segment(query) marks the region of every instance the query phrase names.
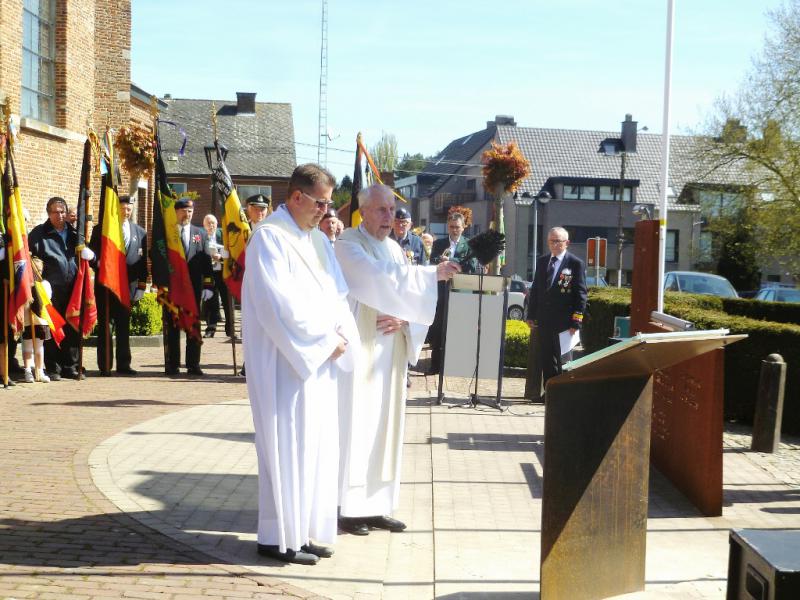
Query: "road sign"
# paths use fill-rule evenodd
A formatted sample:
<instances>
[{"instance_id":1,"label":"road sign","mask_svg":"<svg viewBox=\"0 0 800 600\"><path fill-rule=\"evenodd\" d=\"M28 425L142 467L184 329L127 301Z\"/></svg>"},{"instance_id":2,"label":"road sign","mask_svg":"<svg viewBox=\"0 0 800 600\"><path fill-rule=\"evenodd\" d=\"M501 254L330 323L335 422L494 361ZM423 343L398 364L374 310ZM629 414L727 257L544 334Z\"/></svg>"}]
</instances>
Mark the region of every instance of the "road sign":
<instances>
[{"instance_id":1,"label":"road sign","mask_svg":"<svg viewBox=\"0 0 800 600\"><path fill-rule=\"evenodd\" d=\"M586 250L587 254L586 261L587 267L606 267L606 262L607 238L594 237L596 238L588 238L586 244Z\"/></svg>"}]
</instances>

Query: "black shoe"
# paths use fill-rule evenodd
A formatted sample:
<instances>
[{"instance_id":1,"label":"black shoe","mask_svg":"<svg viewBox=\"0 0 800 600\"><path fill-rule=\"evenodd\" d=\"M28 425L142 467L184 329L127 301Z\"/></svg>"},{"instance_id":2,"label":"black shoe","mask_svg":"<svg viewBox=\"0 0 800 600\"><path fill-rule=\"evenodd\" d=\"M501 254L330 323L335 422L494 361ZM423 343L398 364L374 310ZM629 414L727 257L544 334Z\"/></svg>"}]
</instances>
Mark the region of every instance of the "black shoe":
<instances>
[{"instance_id":1,"label":"black shoe","mask_svg":"<svg viewBox=\"0 0 800 600\"><path fill-rule=\"evenodd\" d=\"M286 552L280 552L278 545L267 545L257 544L257 551L259 555L266 556L283 562L307 565L314 565L319 561L319 557L313 554L302 551L296 551L288 548Z\"/></svg>"},{"instance_id":2,"label":"black shoe","mask_svg":"<svg viewBox=\"0 0 800 600\"><path fill-rule=\"evenodd\" d=\"M51 383L52 382L56 382L61 380L62 378L60 374L56 372L51 372L47 371L49 375Z\"/></svg>"},{"instance_id":3,"label":"black shoe","mask_svg":"<svg viewBox=\"0 0 800 600\"><path fill-rule=\"evenodd\" d=\"M362 519L368 526L379 529L383 529L395 532L400 532L406 529L406 525L402 522L396 519L386 516L374 516L372 517L366 517Z\"/></svg>"},{"instance_id":4,"label":"black shoe","mask_svg":"<svg viewBox=\"0 0 800 600\"><path fill-rule=\"evenodd\" d=\"M213 338L217 330L213 329L207 329L202 337L207 338Z\"/></svg>"},{"instance_id":5,"label":"black shoe","mask_svg":"<svg viewBox=\"0 0 800 600\"><path fill-rule=\"evenodd\" d=\"M168 376L175 376L179 375L179 369L176 367L166 367L165 370L165 375Z\"/></svg>"},{"instance_id":6,"label":"black shoe","mask_svg":"<svg viewBox=\"0 0 800 600\"><path fill-rule=\"evenodd\" d=\"M82 378L76 369L63 369L60 374L61 378L74 379L76 380Z\"/></svg>"},{"instance_id":7,"label":"black shoe","mask_svg":"<svg viewBox=\"0 0 800 600\"><path fill-rule=\"evenodd\" d=\"M339 529L352 535L363 536L369 535L369 528L362 518L339 517L338 522Z\"/></svg>"},{"instance_id":8,"label":"black shoe","mask_svg":"<svg viewBox=\"0 0 800 600\"><path fill-rule=\"evenodd\" d=\"M19 363L17 359L13 359L9 365L9 375L20 375L24 374L25 370Z\"/></svg>"},{"instance_id":9,"label":"black shoe","mask_svg":"<svg viewBox=\"0 0 800 600\"><path fill-rule=\"evenodd\" d=\"M104 377L108 377L111 376L111 372L108 370L100 369L99 372L100 376Z\"/></svg>"},{"instance_id":10,"label":"black shoe","mask_svg":"<svg viewBox=\"0 0 800 600\"><path fill-rule=\"evenodd\" d=\"M9 387L8 388L16 386L16 384L13 379L9 378L8 381L7 386L3 386L5 387ZM1 379L0 381L2 381ZM24 373L24 370L23 371Z\"/></svg>"},{"instance_id":11,"label":"black shoe","mask_svg":"<svg viewBox=\"0 0 800 600\"><path fill-rule=\"evenodd\" d=\"M118 375L127 376L134 376L138 374L138 371L135 370L130 367L120 367L122 368L117 368L117 373Z\"/></svg>"},{"instance_id":12,"label":"black shoe","mask_svg":"<svg viewBox=\"0 0 800 600\"><path fill-rule=\"evenodd\" d=\"M301 545L301 550L306 553L315 555L321 558L329 558L333 556L334 550L331 548L319 545L310 542L302 546Z\"/></svg>"},{"instance_id":13,"label":"black shoe","mask_svg":"<svg viewBox=\"0 0 800 600\"><path fill-rule=\"evenodd\" d=\"M246 377L246 374L245 365L242 365L242 369L239 371L239 375L243 377Z\"/></svg>"},{"instance_id":14,"label":"black shoe","mask_svg":"<svg viewBox=\"0 0 800 600\"><path fill-rule=\"evenodd\" d=\"M204 373L200 367L191 367L187 368L187 374L194 376L202 376L205 374Z\"/></svg>"}]
</instances>

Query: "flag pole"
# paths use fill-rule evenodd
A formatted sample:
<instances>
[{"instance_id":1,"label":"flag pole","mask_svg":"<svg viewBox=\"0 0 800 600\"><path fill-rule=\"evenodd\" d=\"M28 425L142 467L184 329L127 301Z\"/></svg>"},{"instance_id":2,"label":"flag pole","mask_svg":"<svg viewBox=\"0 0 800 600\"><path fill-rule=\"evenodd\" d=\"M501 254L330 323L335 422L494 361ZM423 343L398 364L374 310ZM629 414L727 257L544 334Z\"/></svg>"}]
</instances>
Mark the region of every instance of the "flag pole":
<instances>
[{"instance_id":1,"label":"flag pole","mask_svg":"<svg viewBox=\"0 0 800 600\"><path fill-rule=\"evenodd\" d=\"M8 304L9 288L8 280L4 278L3 281L3 331L4 335L3 354L3 388L9 388L9 354L8 350L9 344Z\"/></svg>"},{"instance_id":2,"label":"flag pole","mask_svg":"<svg viewBox=\"0 0 800 600\"><path fill-rule=\"evenodd\" d=\"M228 314L233 322L229 324L226 321L226 326L231 328L232 335L230 336L232 356L233 376L237 375L238 369L236 351L236 328L235 303L233 298L233 294L228 292ZM216 152L218 164L221 158L221 152L219 148L218 133L218 128L216 104L212 99L211 110L211 118L215 152ZM217 191L212 170L212 200L215 210L216 206ZM226 198L223 198L222 212L225 213L225 204Z\"/></svg>"},{"instance_id":3,"label":"flag pole","mask_svg":"<svg viewBox=\"0 0 800 600\"><path fill-rule=\"evenodd\" d=\"M38 373L37 363L36 340L36 336L34 320L34 313L31 307L29 307L31 334L31 344L33 364L33 372L34 380L38 382L40 379ZM24 340L23 345L24 347Z\"/></svg>"},{"instance_id":4,"label":"flag pole","mask_svg":"<svg viewBox=\"0 0 800 600\"><path fill-rule=\"evenodd\" d=\"M168 337L169 315L168 310L165 303L162 303L162 345L164 357L164 369L166 370L169 363L169 335ZM152 120L153 136L153 143L158 144L158 120L159 114L157 97L152 95L150 98L150 115ZM159 184L156 170L154 189L153 215L151 215L151 219L155 220L155 210L162 210L156 206L155 201ZM157 289L157 295L162 293L162 289ZM154 241L150 247L155 247Z\"/></svg>"},{"instance_id":5,"label":"flag pole","mask_svg":"<svg viewBox=\"0 0 800 600\"><path fill-rule=\"evenodd\" d=\"M86 180L81 182L79 186L79 198L78 202L85 201L84 212L83 237L82 245L88 245L89 235L89 224L93 217L92 213L91 192L91 169L87 169ZM84 329L85 310L81 307L79 318L78 341L78 367L76 381L80 381L84 378L83 371L84 345L83 329ZM81 198L81 188L87 191L85 199ZM79 265L82 259L80 256L80 250L75 250L78 254L77 259ZM92 285L91 277L87 269L88 285ZM81 297L83 302L85 292L82 291ZM75 207L79 215L80 207Z\"/></svg>"}]
</instances>

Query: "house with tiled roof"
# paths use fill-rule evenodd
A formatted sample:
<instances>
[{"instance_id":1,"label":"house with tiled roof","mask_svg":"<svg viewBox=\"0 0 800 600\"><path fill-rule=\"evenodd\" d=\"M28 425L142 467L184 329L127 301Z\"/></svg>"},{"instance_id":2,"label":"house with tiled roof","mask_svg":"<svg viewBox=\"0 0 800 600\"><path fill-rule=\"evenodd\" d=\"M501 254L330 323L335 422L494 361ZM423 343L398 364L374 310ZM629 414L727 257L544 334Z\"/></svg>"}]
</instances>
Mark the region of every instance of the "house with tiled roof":
<instances>
[{"instance_id":1,"label":"house with tiled roof","mask_svg":"<svg viewBox=\"0 0 800 600\"><path fill-rule=\"evenodd\" d=\"M216 114L218 140L227 148L228 153L225 161L242 202L249 196L259 193L271 198L274 205L284 202L287 194L288 181L296 165L292 108L290 103L257 102L255 93L236 92L236 101L224 100L182 99L166 96L162 99L167 106L160 111L161 119L173 122L176 126L162 125L160 131L163 152L170 183L177 193L192 192L198 193L193 220L199 225L205 214L212 212L210 173L204 148L213 144L212 109ZM179 151L184 142L185 133L186 144L183 154ZM217 215L223 199L217 199Z\"/></svg>"},{"instance_id":2,"label":"house with tiled roof","mask_svg":"<svg viewBox=\"0 0 800 600\"><path fill-rule=\"evenodd\" d=\"M483 190L481 156L492 142L503 144L514 141L531 164L531 174L523 181L518 193L518 199L525 194L528 203L505 199L504 210L507 238L507 272L530 280L533 255L533 221L537 221L537 256L546 251L546 233L552 226L564 226L570 233L571 251L584 258L587 238L598 237L607 239L608 280L616 281L619 217L621 208L624 238L622 264L623 284L631 282L633 226L640 217L633 208L644 204L655 217L658 205L661 156L661 135L638 132L635 152L627 152L622 199L620 203L621 156L603 153L603 142L620 142L620 132L519 127L511 116L498 116L483 129L452 141L414 177L398 180L397 187L413 197L415 224L423 225L436 236L444 235L447 210L455 204L472 208L474 222L468 233L474 234L486 229L492 218L492 197ZM750 185L749 175L734 165L712 171L697 158L698 139L690 136L671 136L669 174L666 270L692 270L708 250L710 235L703 230L700 205L708 205L709 200L724 202L726 194L737 193ZM552 199L546 204L539 204L535 220L532 198L546 191Z\"/></svg>"}]
</instances>

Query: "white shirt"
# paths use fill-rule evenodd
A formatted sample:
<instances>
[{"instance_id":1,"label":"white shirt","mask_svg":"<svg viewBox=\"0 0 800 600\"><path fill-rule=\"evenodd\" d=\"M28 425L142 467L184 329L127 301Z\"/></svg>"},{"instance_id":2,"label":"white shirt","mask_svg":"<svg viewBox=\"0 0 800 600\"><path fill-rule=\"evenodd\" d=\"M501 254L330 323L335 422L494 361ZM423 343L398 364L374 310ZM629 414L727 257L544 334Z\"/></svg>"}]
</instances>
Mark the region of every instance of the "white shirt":
<instances>
[{"instance_id":1,"label":"white shirt","mask_svg":"<svg viewBox=\"0 0 800 600\"><path fill-rule=\"evenodd\" d=\"M460 236L456 241L453 241L452 238L449 238L450 242L449 253L450 260L452 260L455 254L457 245L459 240L460 240Z\"/></svg>"},{"instance_id":2,"label":"white shirt","mask_svg":"<svg viewBox=\"0 0 800 600\"><path fill-rule=\"evenodd\" d=\"M127 250L131 239L130 232L130 224L128 220L124 220L122 224L123 242L124 240L125 249Z\"/></svg>"}]
</instances>

